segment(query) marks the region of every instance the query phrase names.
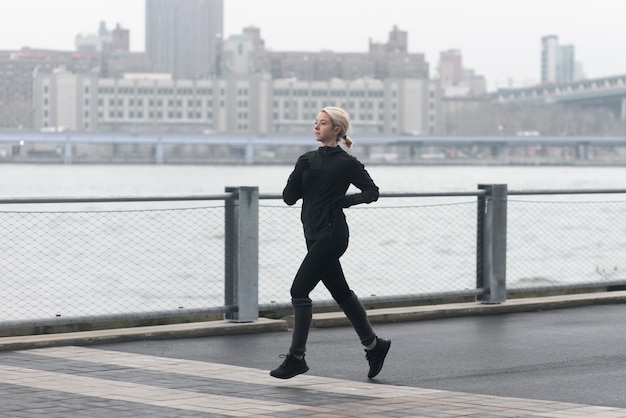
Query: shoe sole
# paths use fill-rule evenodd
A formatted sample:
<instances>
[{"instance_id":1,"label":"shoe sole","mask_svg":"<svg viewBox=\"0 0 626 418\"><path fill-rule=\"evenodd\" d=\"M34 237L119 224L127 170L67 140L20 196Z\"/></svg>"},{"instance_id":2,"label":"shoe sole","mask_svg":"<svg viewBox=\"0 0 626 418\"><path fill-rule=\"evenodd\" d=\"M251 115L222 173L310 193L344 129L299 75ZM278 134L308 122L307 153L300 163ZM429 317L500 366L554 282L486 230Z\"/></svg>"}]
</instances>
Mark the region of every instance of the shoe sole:
<instances>
[{"instance_id":1,"label":"shoe sole","mask_svg":"<svg viewBox=\"0 0 626 418\"><path fill-rule=\"evenodd\" d=\"M382 360L379 367L376 371L377 372L370 374L372 375L368 375L368 378L371 379L375 378L380 372L382 370L384 362L389 351L391 345L391 341L389 340L388 339L389 344L388 344L382 357Z\"/></svg>"},{"instance_id":2,"label":"shoe sole","mask_svg":"<svg viewBox=\"0 0 626 418\"><path fill-rule=\"evenodd\" d=\"M272 373L271 371L270 374L271 376L280 379L289 379L301 374L303 374L310 370L309 369L307 366L306 370L304 370L294 374L286 376L278 376Z\"/></svg>"}]
</instances>

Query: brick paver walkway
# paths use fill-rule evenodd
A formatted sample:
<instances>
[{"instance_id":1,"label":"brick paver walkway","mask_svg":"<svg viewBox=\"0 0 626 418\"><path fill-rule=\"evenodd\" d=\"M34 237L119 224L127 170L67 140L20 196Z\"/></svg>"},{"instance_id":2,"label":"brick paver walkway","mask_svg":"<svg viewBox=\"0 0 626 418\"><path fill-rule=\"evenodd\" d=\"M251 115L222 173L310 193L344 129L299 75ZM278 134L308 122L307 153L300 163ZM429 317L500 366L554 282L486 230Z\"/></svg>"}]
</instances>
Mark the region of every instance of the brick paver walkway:
<instances>
[{"instance_id":1,"label":"brick paver walkway","mask_svg":"<svg viewBox=\"0 0 626 418\"><path fill-rule=\"evenodd\" d=\"M70 346L0 353L0 417L146 417L402 417L547 417L558 418L585 417L626 418L626 409L547 401L492 396L378 384L374 382L358 382L304 375L285 381L271 378L266 370L89 348Z\"/></svg>"}]
</instances>

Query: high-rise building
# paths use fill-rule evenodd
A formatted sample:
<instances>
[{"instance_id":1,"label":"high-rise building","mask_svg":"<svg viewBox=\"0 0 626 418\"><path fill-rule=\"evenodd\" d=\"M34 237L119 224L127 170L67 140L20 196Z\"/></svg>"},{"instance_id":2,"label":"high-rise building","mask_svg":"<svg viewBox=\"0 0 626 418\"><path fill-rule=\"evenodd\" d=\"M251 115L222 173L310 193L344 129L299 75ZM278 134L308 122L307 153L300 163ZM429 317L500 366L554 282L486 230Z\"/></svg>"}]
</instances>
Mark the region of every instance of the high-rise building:
<instances>
[{"instance_id":1,"label":"high-rise building","mask_svg":"<svg viewBox=\"0 0 626 418\"><path fill-rule=\"evenodd\" d=\"M75 37L75 46L77 51L84 52L102 52L104 43L111 43L111 33L106 26L106 22L102 21L101 20L97 34L89 34L85 35L81 34L77 34Z\"/></svg>"},{"instance_id":2,"label":"high-rise building","mask_svg":"<svg viewBox=\"0 0 626 418\"><path fill-rule=\"evenodd\" d=\"M439 71L439 78L443 92L445 97L463 97L471 95L480 95L486 93L486 81L484 77L476 74L474 70L463 68L462 55L461 50L455 49L440 52Z\"/></svg>"},{"instance_id":3,"label":"high-rise building","mask_svg":"<svg viewBox=\"0 0 626 418\"><path fill-rule=\"evenodd\" d=\"M554 35L548 35L543 37L542 38L541 67L541 82L545 83L556 82L556 67L558 43L558 37Z\"/></svg>"},{"instance_id":4,"label":"high-rise building","mask_svg":"<svg viewBox=\"0 0 626 418\"><path fill-rule=\"evenodd\" d=\"M440 52L439 69L439 76L443 86L451 86L461 84L464 80L464 71L461 51L457 49L452 49L450 50Z\"/></svg>"},{"instance_id":5,"label":"high-rise building","mask_svg":"<svg viewBox=\"0 0 626 418\"><path fill-rule=\"evenodd\" d=\"M553 35L542 36L541 74L541 80L542 84L565 83L573 81L577 79L577 65L575 59L575 47L572 45L559 45L557 36Z\"/></svg>"},{"instance_id":6,"label":"high-rise building","mask_svg":"<svg viewBox=\"0 0 626 418\"><path fill-rule=\"evenodd\" d=\"M119 78L128 73L146 73L152 71L150 60L145 52L130 52L130 31L121 27L118 22L114 30L110 31L109 40L103 43L101 64L99 73L101 77L106 77Z\"/></svg>"},{"instance_id":7,"label":"high-rise building","mask_svg":"<svg viewBox=\"0 0 626 418\"><path fill-rule=\"evenodd\" d=\"M223 30L223 0L146 0L146 51L151 61L155 72L171 73L174 79L199 79L208 77L212 72L218 44L221 39Z\"/></svg>"},{"instance_id":8,"label":"high-rise building","mask_svg":"<svg viewBox=\"0 0 626 418\"><path fill-rule=\"evenodd\" d=\"M558 56L556 72L557 76L557 82L570 82L576 80L576 72L575 49L574 45L561 45L558 49Z\"/></svg>"}]
</instances>

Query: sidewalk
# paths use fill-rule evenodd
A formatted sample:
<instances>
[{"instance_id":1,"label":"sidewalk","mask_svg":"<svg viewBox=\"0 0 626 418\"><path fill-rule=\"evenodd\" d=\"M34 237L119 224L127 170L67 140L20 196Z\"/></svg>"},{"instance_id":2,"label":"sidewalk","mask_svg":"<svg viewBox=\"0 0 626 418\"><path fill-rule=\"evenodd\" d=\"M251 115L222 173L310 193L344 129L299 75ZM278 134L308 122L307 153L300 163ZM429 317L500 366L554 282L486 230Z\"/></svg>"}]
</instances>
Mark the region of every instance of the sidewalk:
<instances>
[{"instance_id":1,"label":"sidewalk","mask_svg":"<svg viewBox=\"0 0 626 418\"><path fill-rule=\"evenodd\" d=\"M270 377L267 371L228 365L69 346L6 353L0 356L0 415L15 417L146 417L332 417L451 417L472 416L476 417L615 418L626 417L626 409L482 395L342 380L304 375L288 380L281 380Z\"/></svg>"},{"instance_id":2,"label":"sidewalk","mask_svg":"<svg viewBox=\"0 0 626 418\"><path fill-rule=\"evenodd\" d=\"M0 416L15 417L157 417L370 417L526 417L563 418L567 417L626 418L626 409L622 408L500 396L385 384L378 380L344 380L306 374L287 380L271 378L267 370L188 359L101 349L92 345L100 343L283 331L287 331L289 319L277 320L261 319L257 322L239 324L223 321L35 336L0 338ZM470 303L372 310L368 312L372 322L396 322L447 317L531 311L626 302L626 291L511 300L499 306ZM314 315L313 326L322 328L347 324L341 312Z\"/></svg>"}]
</instances>

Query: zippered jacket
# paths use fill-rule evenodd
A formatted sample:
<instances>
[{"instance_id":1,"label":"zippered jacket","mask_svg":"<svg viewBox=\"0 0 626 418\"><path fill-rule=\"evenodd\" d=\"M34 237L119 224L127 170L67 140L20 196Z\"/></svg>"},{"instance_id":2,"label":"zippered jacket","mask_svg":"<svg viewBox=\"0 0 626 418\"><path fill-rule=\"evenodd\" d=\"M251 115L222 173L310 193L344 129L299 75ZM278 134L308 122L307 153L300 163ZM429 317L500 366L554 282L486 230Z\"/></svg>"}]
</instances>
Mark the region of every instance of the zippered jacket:
<instances>
[{"instance_id":1,"label":"zippered jacket","mask_svg":"<svg viewBox=\"0 0 626 418\"><path fill-rule=\"evenodd\" d=\"M321 147L316 150L308 152L299 157L283 191L283 199L286 204L293 205L302 197L301 218L304 230L304 234L307 239L316 240L323 238L345 238L349 237L349 232L343 209L358 204L375 202L379 196L379 190L362 164L356 158L338 146L336 147ZM360 193L345 195L351 184L360 190Z\"/></svg>"}]
</instances>

